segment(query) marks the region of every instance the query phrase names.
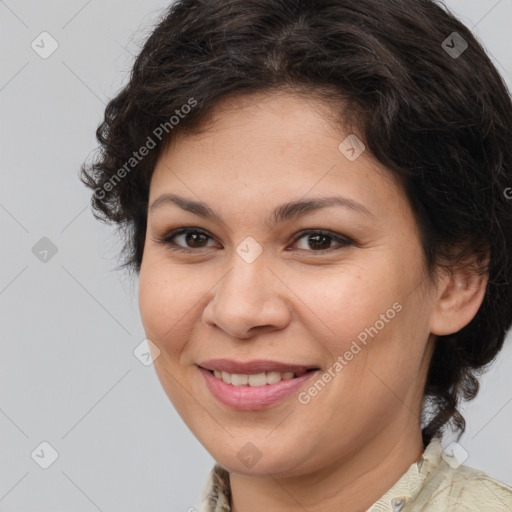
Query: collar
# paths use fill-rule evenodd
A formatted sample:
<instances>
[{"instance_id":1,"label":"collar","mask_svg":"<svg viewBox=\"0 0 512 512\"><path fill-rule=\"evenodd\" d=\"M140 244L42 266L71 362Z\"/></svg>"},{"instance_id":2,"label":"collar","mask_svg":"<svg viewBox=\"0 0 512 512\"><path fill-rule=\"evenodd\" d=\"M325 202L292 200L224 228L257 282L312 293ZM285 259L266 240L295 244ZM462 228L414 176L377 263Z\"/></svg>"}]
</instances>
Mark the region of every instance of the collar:
<instances>
[{"instance_id":1,"label":"collar","mask_svg":"<svg viewBox=\"0 0 512 512\"><path fill-rule=\"evenodd\" d=\"M409 503L413 502L417 498L429 479L439 467L442 461L443 451L441 444L441 438L436 435L431 441L424 451L421 457L417 462L413 463L397 482L376 502L365 512L400 512Z\"/></svg>"}]
</instances>

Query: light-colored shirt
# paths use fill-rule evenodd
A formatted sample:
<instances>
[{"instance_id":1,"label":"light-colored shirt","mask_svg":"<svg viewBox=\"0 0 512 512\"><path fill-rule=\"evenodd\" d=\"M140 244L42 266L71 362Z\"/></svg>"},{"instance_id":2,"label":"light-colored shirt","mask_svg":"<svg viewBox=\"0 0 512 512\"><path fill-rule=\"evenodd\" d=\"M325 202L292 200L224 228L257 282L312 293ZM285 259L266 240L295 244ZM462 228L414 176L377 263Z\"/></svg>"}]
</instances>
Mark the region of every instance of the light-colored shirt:
<instances>
[{"instance_id":1,"label":"light-colored shirt","mask_svg":"<svg viewBox=\"0 0 512 512\"><path fill-rule=\"evenodd\" d=\"M420 460L412 464L397 482L365 512L512 512L512 488L481 471L459 464L456 459L444 452L439 437L434 437L424 451ZM231 492L228 472L216 463L209 475L203 490L198 512L231 512L230 505Z\"/></svg>"}]
</instances>

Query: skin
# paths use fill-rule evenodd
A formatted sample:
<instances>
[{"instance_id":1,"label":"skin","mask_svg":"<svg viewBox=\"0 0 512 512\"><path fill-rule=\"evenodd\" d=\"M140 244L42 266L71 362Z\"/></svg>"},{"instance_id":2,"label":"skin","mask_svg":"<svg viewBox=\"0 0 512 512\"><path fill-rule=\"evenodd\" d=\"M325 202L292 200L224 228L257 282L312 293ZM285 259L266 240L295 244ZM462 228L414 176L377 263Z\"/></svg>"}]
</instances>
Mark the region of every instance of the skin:
<instances>
[{"instance_id":1,"label":"skin","mask_svg":"<svg viewBox=\"0 0 512 512\"><path fill-rule=\"evenodd\" d=\"M206 219L170 203L149 210L144 253L139 279L139 306L146 335L161 351L154 364L162 386L188 427L219 464L230 472L233 511L253 512L263 510L364 511L380 498L423 453L420 420L424 384L436 336L456 332L474 318L483 298L487 277L477 277L464 266L450 274L440 272L435 280L427 278L415 219L401 186L366 150L352 162L337 148L349 133L330 121L329 108L319 100L281 92L226 99L216 104L202 135L180 134L159 158L151 181L149 204L166 192L206 202L223 220ZM308 404L301 404L294 395L264 410L238 411L221 404L210 393L196 364L218 356L243 361L265 359L317 366L326 372L360 334L397 302L403 307ZM341 195L364 205L372 215L335 205L270 226L264 221L278 205L294 200L332 196ZM194 240L178 234L173 243L189 251L178 252L156 240L178 227L202 228L208 236ZM264 251L253 263L247 263L235 250L247 236L254 238ZM334 238L308 240L308 234L295 238L301 229L324 229L356 241L354 245L341 245ZM250 441L262 456L256 464L248 468L236 455Z\"/></svg>"}]
</instances>

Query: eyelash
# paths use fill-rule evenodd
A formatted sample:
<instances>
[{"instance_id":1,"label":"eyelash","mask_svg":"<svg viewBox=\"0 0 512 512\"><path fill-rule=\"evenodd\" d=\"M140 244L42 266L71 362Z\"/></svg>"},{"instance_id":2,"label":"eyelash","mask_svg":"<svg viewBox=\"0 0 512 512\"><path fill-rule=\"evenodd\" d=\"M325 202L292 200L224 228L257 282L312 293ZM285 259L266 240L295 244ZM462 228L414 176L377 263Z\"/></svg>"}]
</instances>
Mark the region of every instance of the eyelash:
<instances>
[{"instance_id":1,"label":"eyelash","mask_svg":"<svg viewBox=\"0 0 512 512\"><path fill-rule=\"evenodd\" d=\"M213 237L210 236L207 231L200 228L189 227L187 228L179 228L166 233L164 236L155 238L154 241L165 246L173 251L186 253L197 252L203 249L209 249L212 247L190 248L182 247L171 241L174 237L184 234L194 233L204 235L213 240ZM300 249L298 250L313 253L324 253L338 250L357 244L349 238L328 230L316 229L310 229L299 232L294 238L292 243L294 244L299 240L308 235L321 235L332 239L341 245L338 247L330 247L327 249L314 250Z\"/></svg>"}]
</instances>

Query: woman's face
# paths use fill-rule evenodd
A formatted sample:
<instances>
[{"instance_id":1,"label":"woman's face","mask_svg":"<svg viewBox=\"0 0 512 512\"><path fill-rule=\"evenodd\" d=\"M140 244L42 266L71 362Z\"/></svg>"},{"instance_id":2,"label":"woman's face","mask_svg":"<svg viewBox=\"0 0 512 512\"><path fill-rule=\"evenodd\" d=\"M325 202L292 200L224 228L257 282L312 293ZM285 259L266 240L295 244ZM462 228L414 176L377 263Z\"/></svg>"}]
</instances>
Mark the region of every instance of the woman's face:
<instances>
[{"instance_id":1,"label":"woman's face","mask_svg":"<svg viewBox=\"0 0 512 512\"><path fill-rule=\"evenodd\" d=\"M219 102L206 134L180 137L161 156L151 181L146 239L139 283L139 305L146 335L161 351L154 364L165 391L188 427L218 462L229 471L248 474L302 475L335 464L370 446L388 446L402 436L419 434L422 393L431 350L430 324L434 309L434 291L425 277L420 243L412 212L400 187L364 150L361 155L346 134L327 121L323 104L284 93ZM220 367L219 359L240 363L266 361L268 366L224 367L227 384L200 366ZM344 199L321 207L284 205L336 197ZM292 380L277 363L313 370ZM192 233L167 236L173 229L191 228ZM165 194L181 197L181 206L169 198ZM201 208L186 208L186 204L203 203ZM167 238L167 244L155 241Z\"/></svg>"}]
</instances>

